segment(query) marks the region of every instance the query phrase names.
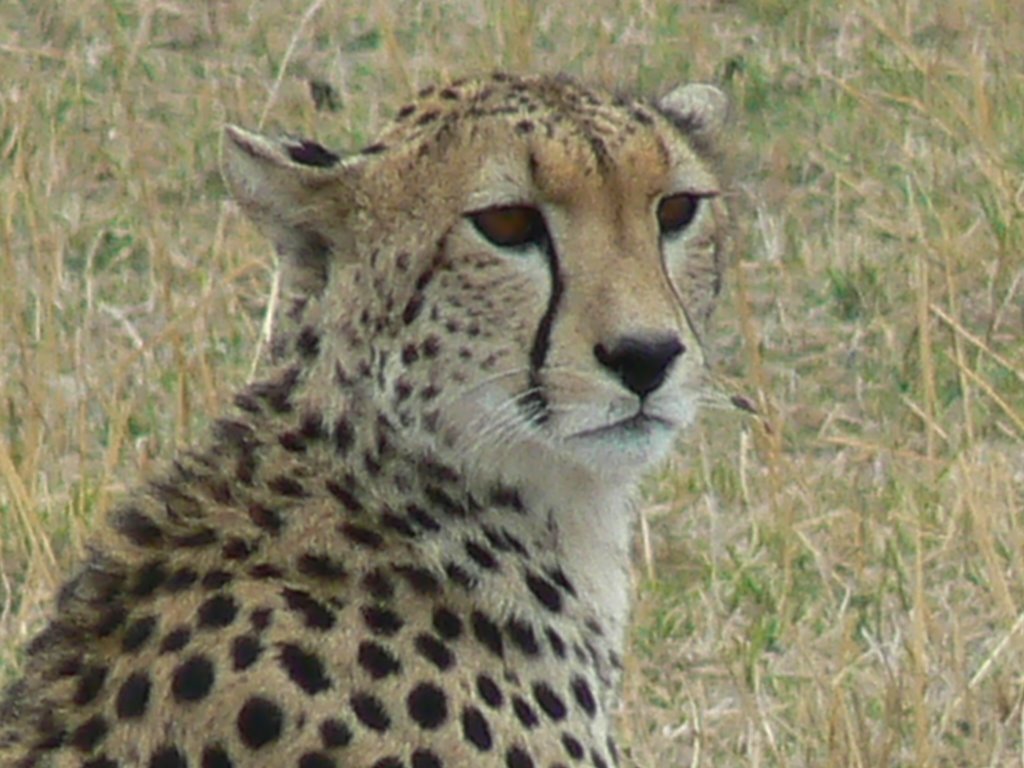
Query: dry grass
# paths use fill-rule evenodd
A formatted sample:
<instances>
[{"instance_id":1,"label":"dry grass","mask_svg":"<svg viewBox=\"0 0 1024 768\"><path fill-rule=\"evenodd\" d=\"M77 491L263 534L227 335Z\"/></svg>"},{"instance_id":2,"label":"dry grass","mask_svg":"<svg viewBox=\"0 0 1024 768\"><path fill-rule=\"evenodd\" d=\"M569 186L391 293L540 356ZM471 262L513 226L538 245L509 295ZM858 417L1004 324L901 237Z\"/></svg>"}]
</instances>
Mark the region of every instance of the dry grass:
<instances>
[{"instance_id":1,"label":"dry grass","mask_svg":"<svg viewBox=\"0 0 1024 768\"><path fill-rule=\"evenodd\" d=\"M0 678L17 671L19 645L38 626L52 588L80 553L93 520L152 458L186 444L248 370L272 266L267 247L226 201L217 170L218 129L225 120L309 133L334 146L357 146L412 89L446 74L493 69L561 69L607 84L657 91L680 79L719 80L735 97L734 161L741 244L718 325L718 367L766 413L766 423L713 413L682 447L678 464L650 484L649 533L623 722L632 757L640 766L1024 766L1024 56L1024 14L1001 0L706 0L591 0L585 4L502 1L355 3L84 0L74 3L13 1L0 4L0 474ZM308 87L311 79L332 86L318 111Z\"/></svg>"}]
</instances>

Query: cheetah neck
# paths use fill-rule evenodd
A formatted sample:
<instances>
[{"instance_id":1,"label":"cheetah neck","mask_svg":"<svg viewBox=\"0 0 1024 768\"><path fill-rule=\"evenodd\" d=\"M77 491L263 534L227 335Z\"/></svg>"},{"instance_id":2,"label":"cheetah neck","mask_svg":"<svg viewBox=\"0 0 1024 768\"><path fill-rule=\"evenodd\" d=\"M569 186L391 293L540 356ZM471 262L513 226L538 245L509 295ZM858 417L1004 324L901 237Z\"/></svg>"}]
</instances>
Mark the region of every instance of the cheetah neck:
<instances>
[{"instance_id":1,"label":"cheetah neck","mask_svg":"<svg viewBox=\"0 0 1024 768\"><path fill-rule=\"evenodd\" d=\"M628 621L632 592L630 573L630 546L635 515L634 489L630 486L603 482L584 468L547 461L533 449L524 448L507 456L500 473L472 479L478 484L485 485L496 481L515 489L521 495L527 514L511 523L524 538L533 541L563 569L574 584L582 600L588 604L617 646L621 644Z\"/></svg>"},{"instance_id":2,"label":"cheetah neck","mask_svg":"<svg viewBox=\"0 0 1024 768\"><path fill-rule=\"evenodd\" d=\"M260 411L252 428L259 433L277 433L277 440L266 440L268 454L259 464L278 471L287 465L306 476L329 478L333 494L340 495L339 482L360 508L360 526L372 522L386 535L393 534L394 514L415 506L424 514L408 521L416 534L419 556L442 572L456 564L485 592L493 591L496 602L521 616L544 615L527 590L511 591L505 576L537 566L542 570L563 572L571 584L580 615L600 626L612 650L620 652L627 624L631 594L629 550L634 517L633 485L560 460L531 446L508 449L498 461L467 461L456 448L434 439L421 441L395 423L391 416L373 405L369 384L350 381L342 389L345 397L339 399L336 374L284 365L252 391ZM493 546L495 533L509 535L529 551L529 564L509 562L491 572L465 557L467 540ZM281 447L303 433L315 434L300 454ZM511 560L515 553L497 550L494 556ZM309 427L310 414L316 414L317 430ZM283 413L266 416L276 405Z\"/></svg>"}]
</instances>

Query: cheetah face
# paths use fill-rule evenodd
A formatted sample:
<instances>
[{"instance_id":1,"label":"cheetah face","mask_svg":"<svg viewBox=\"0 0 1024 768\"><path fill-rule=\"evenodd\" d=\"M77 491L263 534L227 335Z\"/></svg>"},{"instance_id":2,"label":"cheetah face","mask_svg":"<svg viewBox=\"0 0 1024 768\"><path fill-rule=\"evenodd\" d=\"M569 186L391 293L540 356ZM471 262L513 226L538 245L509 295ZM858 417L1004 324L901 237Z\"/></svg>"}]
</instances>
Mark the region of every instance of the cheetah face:
<instances>
[{"instance_id":1,"label":"cheetah face","mask_svg":"<svg viewBox=\"0 0 1024 768\"><path fill-rule=\"evenodd\" d=\"M655 108L588 90L568 80L505 78L450 87L402 110L396 123L362 155L325 168L302 169L288 192L295 206L289 211L263 194L267 162L227 171L237 197L288 254L306 253L304 282L314 284L336 313L359 314L373 330L360 336L379 368L373 391L380 406L430 439L453 446L468 459L500 464L527 456L550 467L568 463L608 477L631 476L665 454L678 431L693 420L702 390L705 365L700 335L719 287L725 224L720 186L702 151L722 121L724 98L710 86L687 86L672 92ZM243 157L288 155L285 165L324 157L308 143L274 150L265 140L239 133L232 136ZM348 281L363 285L361 293L331 283L338 257L349 263Z\"/></svg>"}]
</instances>

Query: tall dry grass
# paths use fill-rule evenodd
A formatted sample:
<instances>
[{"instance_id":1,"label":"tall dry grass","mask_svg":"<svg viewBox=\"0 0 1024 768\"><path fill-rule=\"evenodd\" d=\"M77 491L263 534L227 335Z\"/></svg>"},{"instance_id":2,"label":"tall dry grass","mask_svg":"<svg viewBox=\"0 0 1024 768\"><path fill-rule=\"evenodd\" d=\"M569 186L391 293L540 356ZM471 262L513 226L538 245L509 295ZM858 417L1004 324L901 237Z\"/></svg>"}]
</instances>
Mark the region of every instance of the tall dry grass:
<instances>
[{"instance_id":1,"label":"tall dry grass","mask_svg":"<svg viewBox=\"0 0 1024 768\"><path fill-rule=\"evenodd\" d=\"M0 667L0 679L17 673L20 644L40 625L53 589L81 553L94 520L148 464L188 443L249 370L272 270L269 249L226 200L217 169L218 132L225 120L312 135L335 147L356 147L419 85L466 71L560 69L606 85L657 92L684 78L718 81L732 93L737 108L729 148L740 245L716 328L716 367L759 406L762 420L715 412L680 447L678 460L650 483L636 571L640 590L622 720L632 760L642 766L1024 766L1024 453L1024 17L1013 4L991 0L803 0L520 2L501 0L391 3L83 0L76 3L13 1L0 5Z\"/></svg>"}]
</instances>

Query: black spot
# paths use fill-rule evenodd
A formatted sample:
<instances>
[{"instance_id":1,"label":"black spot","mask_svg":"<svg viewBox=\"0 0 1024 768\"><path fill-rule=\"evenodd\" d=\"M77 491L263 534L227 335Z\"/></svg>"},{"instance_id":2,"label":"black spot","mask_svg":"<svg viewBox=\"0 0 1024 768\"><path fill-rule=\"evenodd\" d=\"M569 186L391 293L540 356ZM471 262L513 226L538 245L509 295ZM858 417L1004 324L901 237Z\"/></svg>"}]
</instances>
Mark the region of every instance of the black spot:
<instances>
[{"instance_id":1,"label":"black spot","mask_svg":"<svg viewBox=\"0 0 1024 768\"><path fill-rule=\"evenodd\" d=\"M596 701L591 690L589 685L586 680L577 675L571 680L571 689L577 702L589 717L594 717L596 710Z\"/></svg>"},{"instance_id":2,"label":"black spot","mask_svg":"<svg viewBox=\"0 0 1024 768\"><path fill-rule=\"evenodd\" d=\"M444 643L431 635L420 633L415 639L414 643L418 653L431 662L441 671L445 671L451 668L455 662L454 655Z\"/></svg>"},{"instance_id":3,"label":"black spot","mask_svg":"<svg viewBox=\"0 0 1024 768\"><path fill-rule=\"evenodd\" d=\"M503 657L503 642L500 630L496 624L484 614L478 611L474 611L471 616L471 623L474 635L479 642L485 646L490 652L499 657Z\"/></svg>"},{"instance_id":4,"label":"black spot","mask_svg":"<svg viewBox=\"0 0 1024 768\"><path fill-rule=\"evenodd\" d=\"M448 710L447 699L444 692L437 686L428 682L423 682L416 685L408 695L406 702L409 715L421 728L434 730L438 728L447 720Z\"/></svg>"},{"instance_id":5,"label":"black spot","mask_svg":"<svg viewBox=\"0 0 1024 768\"><path fill-rule=\"evenodd\" d=\"M264 607L255 609L251 612L250 619L250 623L255 631L260 632L268 628L272 622L273 618L273 610L269 608Z\"/></svg>"},{"instance_id":6,"label":"black spot","mask_svg":"<svg viewBox=\"0 0 1024 768\"><path fill-rule=\"evenodd\" d=\"M187 567L182 567L175 570L166 580L164 586L167 591L173 593L183 592L191 588L198 580L198 574L194 569Z\"/></svg>"},{"instance_id":7,"label":"black spot","mask_svg":"<svg viewBox=\"0 0 1024 768\"><path fill-rule=\"evenodd\" d=\"M512 707L516 716L524 726L531 729L536 727L539 722L539 718L534 710L525 700L518 696L512 696Z\"/></svg>"},{"instance_id":8,"label":"black spot","mask_svg":"<svg viewBox=\"0 0 1024 768\"><path fill-rule=\"evenodd\" d=\"M494 570L498 569L498 563L492 552L487 548L475 541L471 540L467 540L464 545L466 553L481 567L488 570Z\"/></svg>"},{"instance_id":9,"label":"black spot","mask_svg":"<svg viewBox=\"0 0 1024 768\"><path fill-rule=\"evenodd\" d=\"M262 652L263 648L258 638L252 635L241 635L233 640L231 647L231 652L233 667L234 671L242 671L248 668L257 661Z\"/></svg>"},{"instance_id":10,"label":"black spot","mask_svg":"<svg viewBox=\"0 0 1024 768\"><path fill-rule=\"evenodd\" d=\"M36 740L32 746L34 750L52 751L58 748L64 744L68 735L64 726L52 712L47 712L36 722ZM13 688L8 690L13 693Z\"/></svg>"},{"instance_id":11,"label":"black spot","mask_svg":"<svg viewBox=\"0 0 1024 768\"><path fill-rule=\"evenodd\" d=\"M190 657L176 668L173 674L171 688L174 698L180 702L192 702L200 700L208 695L213 685L215 673L213 664L208 658L202 655L197 654Z\"/></svg>"},{"instance_id":12,"label":"black spot","mask_svg":"<svg viewBox=\"0 0 1024 768\"><path fill-rule=\"evenodd\" d=\"M249 506L248 513L250 520L257 526L263 530L275 535L279 533L283 524L279 513L262 505L253 503Z\"/></svg>"},{"instance_id":13,"label":"black spot","mask_svg":"<svg viewBox=\"0 0 1024 768\"><path fill-rule=\"evenodd\" d=\"M430 514L416 504L409 504L406 508L406 514L414 523L424 530L430 532L436 532L442 529L440 525Z\"/></svg>"},{"instance_id":14,"label":"black spot","mask_svg":"<svg viewBox=\"0 0 1024 768\"><path fill-rule=\"evenodd\" d=\"M132 543L142 547L157 547L163 542L163 533L161 529L150 517L134 507L129 507L114 514L113 519L113 526Z\"/></svg>"},{"instance_id":15,"label":"black spot","mask_svg":"<svg viewBox=\"0 0 1024 768\"><path fill-rule=\"evenodd\" d=\"M556 613L561 611L562 607L562 600L561 595L556 587L548 580L534 573L528 573L526 577L526 584L530 590L540 603L548 610Z\"/></svg>"},{"instance_id":16,"label":"black spot","mask_svg":"<svg viewBox=\"0 0 1024 768\"><path fill-rule=\"evenodd\" d=\"M265 746L279 738L283 729L284 715L280 707L269 699L259 696L253 696L242 706L237 717L236 724L242 743L249 748L255 750Z\"/></svg>"},{"instance_id":17,"label":"black spot","mask_svg":"<svg viewBox=\"0 0 1024 768\"><path fill-rule=\"evenodd\" d=\"M387 756L374 762L371 768L404 768L403 762L399 757L393 756Z\"/></svg>"},{"instance_id":18,"label":"black spot","mask_svg":"<svg viewBox=\"0 0 1024 768\"><path fill-rule=\"evenodd\" d=\"M382 702L376 697L371 694L356 691L350 698L350 704L356 716L366 727L379 732L386 731L390 726L390 718L387 713Z\"/></svg>"},{"instance_id":19,"label":"black spot","mask_svg":"<svg viewBox=\"0 0 1024 768\"><path fill-rule=\"evenodd\" d=\"M476 582L472 576L463 568L459 564L450 561L445 564L445 571L450 580L467 590L471 590L475 588Z\"/></svg>"},{"instance_id":20,"label":"black spot","mask_svg":"<svg viewBox=\"0 0 1024 768\"><path fill-rule=\"evenodd\" d=\"M617 744L611 735L609 735L606 740L606 744L612 761L615 765L619 765L619 756Z\"/></svg>"},{"instance_id":21,"label":"black spot","mask_svg":"<svg viewBox=\"0 0 1024 768\"><path fill-rule=\"evenodd\" d=\"M512 642L521 652L528 656L534 657L540 654L540 647L532 626L525 622L516 618L510 618L506 624L506 630L509 637Z\"/></svg>"},{"instance_id":22,"label":"black spot","mask_svg":"<svg viewBox=\"0 0 1024 768\"><path fill-rule=\"evenodd\" d=\"M100 715L94 715L79 726L71 735L69 742L70 746L83 752L91 752L108 733L109 727L105 719Z\"/></svg>"},{"instance_id":23,"label":"black spot","mask_svg":"<svg viewBox=\"0 0 1024 768\"><path fill-rule=\"evenodd\" d=\"M290 399L294 389L298 382L300 371L298 367L293 366L276 379L252 385L249 390L253 395L265 401L273 412L280 414L292 412L292 405Z\"/></svg>"},{"instance_id":24,"label":"black spot","mask_svg":"<svg viewBox=\"0 0 1024 768\"><path fill-rule=\"evenodd\" d=\"M320 729L321 742L325 748L332 748L345 747L352 741L353 735L350 728L342 721L335 719L327 719L321 724Z\"/></svg>"},{"instance_id":25,"label":"black spot","mask_svg":"<svg viewBox=\"0 0 1024 768\"><path fill-rule=\"evenodd\" d=\"M394 596L394 585L384 572L379 569L374 569L363 576L362 583L370 595L375 599L384 602L390 601Z\"/></svg>"},{"instance_id":26,"label":"black spot","mask_svg":"<svg viewBox=\"0 0 1024 768\"><path fill-rule=\"evenodd\" d=\"M400 617L392 610L376 606L364 606L361 611L364 621L369 629L375 634L385 636L391 636L395 634L403 627L404 623Z\"/></svg>"},{"instance_id":27,"label":"black spot","mask_svg":"<svg viewBox=\"0 0 1024 768\"><path fill-rule=\"evenodd\" d=\"M309 495L302 484L292 477L285 475L281 475L269 480L267 485L270 490L280 495L291 498L303 498Z\"/></svg>"},{"instance_id":28,"label":"black spot","mask_svg":"<svg viewBox=\"0 0 1024 768\"><path fill-rule=\"evenodd\" d=\"M336 616L333 611L304 591L288 588L282 589L282 595L288 608L300 616L308 628L324 631L333 628L336 622Z\"/></svg>"},{"instance_id":29,"label":"black spot","mask_svg":"<svg viewBox=\"0 0 1024 768\"><path fill-rule=\"evenodd\" d=\"M438 336L431 334L422 342L421 347L422 354L429 359L435 358L439 355L442 348L441 340Z\"/></svg>"},{"instance_id":30,"label":"black spot","mask_svg":"<svg viewBox=\"0 0 1024 768\"><path fill-rule=\"evenodd\" d=\"M384 646L372 641L365 641L360 644L358 652L358 661L360 666L375 679L380 679L398 673L401 669L401 664L394 654Z\"/></svg>"},{"instance_id":31,"label":"black spot","mask_svg":"<svg viewBox=\"0 0 1024 768\"><path fill-rule=\"evenodd\" d=\"M338 483L332 480L326 480L325 486L329 493L341 502L348 512L355 514L361 514L364 510L363 505L353 492L349 488Z\"/></svg>"},{"instance_id":32,"label":"black spot","mask_svg":"<svg viewBox=\"0 0 1024 768\"><path fill-rule=\"evenodd\" d=\"M350 523L345 523L340 526L341 533L353 543L366 548L375 550L380 548L383 543L383 537L377 532L368 528Z\"/></svg>"},{"instance_id":33,"label":"black spot","mask_svg":"<svg viewBox=\"0 0 1024 768\"><path fill-rule=\"evenodd\" d=\"M322 662L319 657L293 644L281 644L280 649L279 662L284 670L295 684L311 696L331 688L331 681L326 675Z\"/></svg>"},{"instance_id":34,"label":"black spot","mask_svg":"<svg viewBox=\"0 0 1024 768\"><path fill-rule=\"evenodd\" d=\"M100 692L107 676L108 670L105 666L91 665L84 668L80 675L73 698L73 703L78 706L83 706L92 702Z\"/></svg>"},{"instance_id":35,"label":"black spot","mask_svg":"<svg viewBox=\"0 0 1024 768\"><path fill-rule=\"evenodd\" d=\"M395 118L397 122L406 119L416 111L416 106L412 104L407 104L402 107L397 113Z\"/></svg>"},{"instance_id":36,"label":"black spot","mask_svg":"<svg viewBox=\"0 0 1024 768\"><path fill-rule=\"evenodd\" d=\"M433 625L438 634L443 638L450 641L457 639L461 636L463 629L463 624L461 620L455 613L448 609L443 607L438 607L433 614Z\"/></svg>"},{"instance_id":37,"label":"black spot","mask_svg":"<svg viewBox=\"0 0 1024 768\"><path fill-rule=\"evenodd\" d=\"M118 763L102 755L100 756L86 761L81 764L81 768L119 768ZM22 765L32 765L23 763Z\"/></svg>"},{"instance_id":38,"label":"black spot","mask_svg":"<svg viewBox=\"0 0 1024 768\"><path fill-rule=\"evenodd\" d=\"M121 685L116 696L115 709L119 719L134 719L142 717L148 704L151 687L151 682L148 675L143 672L133 672Z\"/></svg>"},{"instance_id":39,"label":"black spot","mask_svg":"<svg viewBox=\"0 0 1024 768\"><path fill-rule=\"evenodd\" d=\"M163 561L158 560L147 563L138 570L131 588L132 595L139 597L147 597L153 594L163 583L167 576L166 567Z\"/></svg>"},{"instance_id":40,"label":"black spot","mask_svg":"<svg viewBox=\"0 0 1024 768\"><path fill-rule=\"evenodd\" d=\"M219 594L211 597L201 605L198 611L198 628L203 629L217 629L229 626L237 616L238 607L234 599L228 595Z\"/></svg>"},{"instance_id":41,"label":"black spot","mask_svg":"<svg viewBox=\"0 0 1024 768\"><path fill-rule=\"evenodd\" d=\"M439 581L432 572L425 568L417 566L396 566L395 571L405 579L414 592L421 596L434 595L440 592L441 585Z\"/></svg>"},{"instance_id":42,"label":"black spot","mask_svg":"<svg viewBox=\"0 0 1024 768\"><path fill-rule=\"evenodd\" d=\"M517 746L513 746L506 751L506 764L507 768L534 768L535 763L529 753Z\"/></svg>"},{"instance_id":43,"label":"black spot","mask_svg":"<svg viewBox=\"0 0 1024 768\"><path fill-rule=\"evenodd\" d=\"M233 579L233 574L223 570L217 569L209 572L202 577L201 584L204 589L213 590L219 589L230 583Z\"/></svg>"},{"instance_id":44,"label":"black spot","mask_svg":"<svg viewBox=\"0 0 1024 768\"><path fill-rule=\"evenodd\" d=\"M631 113L633 118L643 125L648 126L652 125L654 121L651 115L645 111L639 108L635 108Z\"/></svg>"},{"instance_id":45,"label":"black spot","mask_svg":"<svg viewBox=\"0 0 1024 768\"><path fill-rule=\"evenodd\" d=\"M340 160L340 156L318 144L308 140L301 140L298 144L286 144L286 151L292 160L303 165L314 167L330 167L336 165Z\"/></svg>"},{"instance_id":46,"label":"black spot","mask_svg":"<svg viewBox=\"0 0 1024 768\"><path fill-rule=\"evenodd\" d=\"M223 557L228 560L243 560L249 557L252 552L251 546L243 539L236 537L232 537L225 542L222 548Z\"/></svg>"},{"instance_id":47,"label":"black spot","mask_svg":"<svg viewBox=\"0 0 1024 768\"><path fill-rule=\"evenodd\" d=\"M549 626L546 630L546 634L550 645L555 655L562 659L564 659L566 655L566 646L564 641L558 632Z\"/></svg>"},{"instance_id":48,"label":"black spot","mask_svg":"<svg viewBox=\"0 0 1024 768\"><path fill-rule=\"evenodd\" d=\"M493 742L491 731L488 722L482 713L476 707L468 706L463 709L462 716L462 724L464 737L480 751L488 751L492 748Z\"/></svg>"},{"instance_id":49,"label":"black spot","mask_svg":"<svg viewBox=\"0 0 1024 768\"><path fill-rule=\"evenodd\" d=\"M310 326L306 326L301 329L296 341L296 349L302 357L308 360L316 357L319 352L320 342L320 337L318 332Z\"/></svg>"},{"instance_id":50,"label":"black spot","mask_svg":"<svg viewBox=\"0 0 1024 768\"><path fill-rule=\"evenodd\" d=\"M568 733L562 734L562 743L565 750L573 760L581 760L584 754L584 750L582 744L575 737Z\"/></svg>"},{"instance_id":51,"label":"black spot","mask_svg":"<svg viewBox=\"0 0 1024 768\"><path fill-rule=\"evenodd\" d=\"M381 524L401 535L407 538L416 538L419 534L405 518L390 512L383 512L380 518Z\"/></svg>"},{"instance_id":52,"label":"black spot","mask_svg":"<svg viewBox=\"0 0 1024 768\"><path fill-rule=\"evenodd\" d=\"M608 764L600 754L596 750L592 749L590 753L591 761L595 768L608 768Z\"/></svg>"},{"instance_id":53,"label":"black spot","mask_svg":"<svg viewBox=\"0 0 1024 768\"><path fill-rule=\"evenodd\" d=\"M253 428L244 422L228 419L218 419L214 424L214 434L217 440L237 449L250 449L259 444Z\"/></svg>"},{"instance_id":54,"label":"black spot","mask_svg":"<svg viewBox=\"0 0 1024 768\"><path fill-rule=\"evenodd\" d=\"M305 439L296 431L291 430L278 435L278 443L286 450L292 453L301 453L305 451L307 447Z\"/></svg>"},{"instance_id":55,"label":"black spot","mask_svg":"<svg viewBox=\"0 0 1024 768\"><path fill-rule=\"evenodd\" d=\"M504 697L500 688L494 680L489 676L485 674L478 674L476 684L478 694L485 702L490 707L496 709L502 706L504 702Z\"/></svg>"},{"instance_id":56,"label":"black spot","mask_svg":"<svg viewBox=\"0 0 1024 768\"><path fill-rule=\"evenodd\" d=\"M496 506L507 507L520 513L526 510L519 493L516 489L503 485L497 485L490 491L490 500L492 504Z\"/></svg>"},{"instance_id":57,"label":"black spot","mask_svg":"<svg viewBox=\"0 0 1024 768\"><path fill-rule=\"evenodd\" d=\"M235 406L244 411L254 414L258 414L262 411L255 398L247 392L235 394L233 401Z\"/></svg>"},{"instance_id":58,"label":"black spot","mask_svg":"<svg viewBox=\"0 0 1024 768\"><path fill-rule=\"evenodd\" d=\"M565 718L567 711L566 705L560 696L558 696L548 684L544 682L537 682L533 684L533 690L534 698L539 706L553 721L560 721Z\"/></svg>"},{"instance_id":59,"label":"black spot","mask_svg":"<svg viewBox=\"0 0 1024 768\"><path fill-rule=\"evenodd\" d=\"M100 609L99 614L93 629L97 637L102 638L108 637L123 625L127 615L126 609L119 605L112 606Z\"/></svg>"},{"instance_id":60,"label":"black spot","mask_svg":"<svg viewBox=\"0 0 1024 768\"><path fill-rule=\"evenodd\" d=\"M172 542L177 546L185 548L197 548L207 546L216 542L217 538L215 531L212 529L204 527L194 532L175 537Z\"/></svg>"},{"instance_id":61,"label":"black spot","mask_svg":"<svg viewBox=\"0 0 1024 768\"><path fill-rule=\"evenodd\" d=\"M160 653L171 653L176 652L184 648L191 641L191 629L186 626L180 626L168 633L160 643Z\"/></svg>"},{"instance_id":62,"label":"black spot","mask_svg":"<svg viewBox=\"0 0 1024 768\"><path fill-rule=\"evenodd\" d=\"M307 752L300 757L298 763L298 768L336 768L336 761L331 757L321 752Z\"/></svg>"},{"instance_id":63,"label":"black spot","mask_svg":"<svg viewBox=\"0 0 1024 768\"><path fill-rule=\"evenodd\" d=\"M175 746L166 746L158 749L151 755L148 768L187 768L188 764L184 755Z\"/></svg>"},{"instance_id":64,"label":"black spot","mask_svg":"<svg viewBox=\"0 0 1024 768\"><path fill-rule=\"evenodd\" d=\"M333 432L333 440L336 451L344 455L349 451L353 444L355 439L355 434L351 424L345 415L337 419L334 425Z\"/></svg>"},{"instance_id":65,"label":"black spot","mask_svg":"<svg viewBox=\"0 0 1024 768\"><path fill-rule=\"evenodd\" d=\"M250 567L248 571L249 575L254 579L263 580L279 579L283 575L281 569L269 563L259 563Z\"/></svg>"},{"instance_id":66,"label":"black spot","mask_svg":"<svg viewBox=\"0 0 1024 768\"><path fill-rule=\"evenodd\" d=\"M562 569L558 567L549 570L548 574L554 583L569 594L575 597L577 595L575 588Z\"/></svg>"},{"instance_id":67,"label":"black spot","mask_svg":"<svg viewBox=\"0 0 1024 768\"><path fill-rule=\"evenodd\" d=\"M410 325L417 319L421 312L423 304L423 298L421 293L418 292L413 294L407 303L402 313L402 320L405 325Z\"/></svg>"},{"instance_id":68,"label":"black spot","mask_svg":"<svg viewBox=\"0 0 1024 768\"><path fill-rule=\"evenodd\" d=\"M437 110L430 110L420 115L415 121L416 126L423 126L428 124L437 120L440 114Z\"/></svg>"},{"instance_id":69,"label":"black spot","mask_svg":"<svg viewBox=\"0 0 1024 768\"><path fill-rule=\"evenodd\" d=\"M344 580L347 576L347 572L344 566L337 560L325 555L307 553L299 557L297 564L297 570L304 575L316 579L330 582Z\"/></svg>"},{"instance_id":70,"label":"black spot","mask_svg":"<svg viewBox=\"0 0 1024 768\"><path fill-rule=\"evenodd\" d=\"M227 751L219 745L211 745L204 748L201 759L201 768L233 768L233 763Z\"/></svg>"},{"instance_id":71,"label":"black spot","mask_svg":"<svg viewBox=\"0 0 1024 768\"><path fill-rule=\"evenodd\" d=\"M411 768L443 768L443 764L440 759L431 751L423 749L418 749L412 755Z\"/></svg>"}]
</instances>

